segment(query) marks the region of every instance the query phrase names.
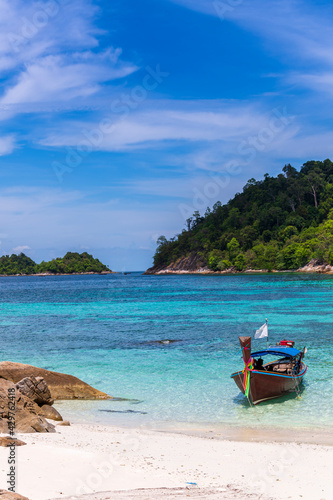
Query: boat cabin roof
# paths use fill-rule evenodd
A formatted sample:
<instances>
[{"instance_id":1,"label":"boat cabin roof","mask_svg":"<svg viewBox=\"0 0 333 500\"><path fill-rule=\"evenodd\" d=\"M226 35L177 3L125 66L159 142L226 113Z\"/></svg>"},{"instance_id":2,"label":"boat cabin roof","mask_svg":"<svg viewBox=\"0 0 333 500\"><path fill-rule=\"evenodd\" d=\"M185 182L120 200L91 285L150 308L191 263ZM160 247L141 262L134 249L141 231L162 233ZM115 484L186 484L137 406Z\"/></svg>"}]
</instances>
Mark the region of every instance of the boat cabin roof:
<instances>
[{"instance_id":1,"label":"boat cabin roof","mask_svg":"<svg viewBox=\"0 0 333 500\"><path fill-rule=\"evenodd\" d=\"M289 357L291 358L296 356L302 352L297 349L285 346L271 346L266 349L261 351L258 351L251 353L251 357L260 357L269 354L276 356L280 356Z\"/></svg>"}]
</instances>

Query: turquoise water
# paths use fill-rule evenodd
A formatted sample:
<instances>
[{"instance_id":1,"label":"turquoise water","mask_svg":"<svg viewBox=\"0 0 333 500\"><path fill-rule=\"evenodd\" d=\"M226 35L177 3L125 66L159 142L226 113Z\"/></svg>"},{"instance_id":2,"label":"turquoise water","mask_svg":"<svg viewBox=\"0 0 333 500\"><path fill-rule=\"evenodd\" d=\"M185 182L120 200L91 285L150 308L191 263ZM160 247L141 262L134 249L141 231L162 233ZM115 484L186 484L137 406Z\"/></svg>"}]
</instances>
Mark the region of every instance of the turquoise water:
<instances>
[{"instance_id":1,"label":"turquoise water","mask_svg":"<svg viewBox=\"0 0 333 500\"><path fill-rule=\"evenodd\" d=\"M101 390L128 401L60 402L58 407L65 417L80 421L130 425L159 426L163 425L212 427L222 425L284 426L293 427L333 427L332 377L333 365L333 277L295 274L208 276L143 276L139 272L128 275L0 278L0 320L1 336L0 351L2 359L32 364L49 369L73 374ZM251 334L264 323L266 317L269 321L270 341L274 343L284 337L294 339L299 349L306 345L308 370L301 399L290 397L262 404L252 410L230 377L230 373L243 367L237 336ZM254 341L257 349L267 345L262 341ZM177 340L169 344L159 344L162 339Z\"/></svg>"}]
</instances>

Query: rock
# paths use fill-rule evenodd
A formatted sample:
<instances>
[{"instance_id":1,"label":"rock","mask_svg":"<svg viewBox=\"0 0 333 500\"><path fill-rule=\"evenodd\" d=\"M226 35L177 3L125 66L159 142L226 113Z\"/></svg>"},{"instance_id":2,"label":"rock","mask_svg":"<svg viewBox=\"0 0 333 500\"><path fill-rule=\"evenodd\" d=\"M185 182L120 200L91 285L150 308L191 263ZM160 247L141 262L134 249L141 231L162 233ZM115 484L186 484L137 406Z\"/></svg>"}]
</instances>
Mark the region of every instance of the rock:
<instances>
[{"instance_id":1,"label":"rock","mask_svg":"<svg viewBox=\"0 0 333 500\"><path fill-rule=\"evenodd\" d=\"M57 421L62 421L63 419L59 412L53 407L48 405L44 405L40 408L39 413L39 415L44 417L45 418Z\"/></svg>"},{"instance_id":2,"label":"rock","mask_svg":"<svg viewBox=\"0 0 333 500\"><path fill-rule=\"evenodd\" d=\"M173 262L169 265L167 267L159 265L153 267L146 270L144 274L175 274L198 273L202 273L204 274L213 272L209 268L205 266L206 262L198 252L192 252L191 254L185 257L181 257L175 262Z\"/></svg>"},{"instance_id":3,"label":"rock","mask_svg":"<svg viewBox=\"0 0 333 500\"><path fill-rule=\"evenodd\" d=\"M45 381L42 377L36 377L30 376L22 379L16 384L16 388L23 394L34 401L37 405L41 406L46 405L52 405L53 402L50 391Z\"/></svg>"},{"instance_id":4,"label":"rock","mask_svg":"<svg viewBox=\"0 0 333 500\"><path fill-rule=\"evenodd\" d=\"M8 436L4 436L6 437L0 437L0 446L3 447L8 447L13 445L14 442L15 446L21 446L26 445L26 443L18 439L15 439L15 441L12 437Z\"/></svg>"},{"instance_id":5,"label":"rock","mask_svg":"<svg viewBox=\"0 0 333 500\"><path fill-rule=\"evenodd\" d=\"M112 397L92 387L74 376L51 371L25 364L4 361L0 363L0 377L4 378L13 382L17 383L26 377L42 377L45 381L50 391L52 399L84 399L88 400L103 399L112 399Z\"/></svg>"},{"instance_id":6,"label":"rock","mask_svg":"<svg viewBox=\"0 0 333 500\"><path fill-rule=\"evenodd\" d=\"M59 426L69 426L71 425L69 421L63 421L61 422L60 422L56 425Z\"/></svg>"},{"instance_id":7,"label":"rock","mask_svg":"<svg viewBox=\"0 0 333 500\"><path fill-rule=\"evenodd\" d=\"M29 500L28 498L21 495L15 492L9 492L11 491L1 489L0 492L0 500Z\"/></svg>"},{"instance_id":8,"label":"rock","mask_svg":"<svg viewBox=\"0 0 333 500\"><path fill-rule=\"evenodd\" d=\"M326 263L324 263L320 260L316 259L312 259L309 263L302 267L297 270L299 272L308 272L317 273L332 274L333 272L333 267Z\"/></svg>"},{"instance_id":9,"label":"rock","mask_svg":"<svg viewBox=\"0 0 333 500\"><path fill-rule=\"evenodd\" d=\"M0 379L0 432L7 434L11 432L11 422L15 422L14 432L30 433L31 432L55 432L55 427L51 424L43 417L39 416L40 409L36 403L28 398L19 391L16 388L15 384L11 381L3 379ZM15 412L14 409L14 402L15 404Z\"/></svg>"}]
</instances>

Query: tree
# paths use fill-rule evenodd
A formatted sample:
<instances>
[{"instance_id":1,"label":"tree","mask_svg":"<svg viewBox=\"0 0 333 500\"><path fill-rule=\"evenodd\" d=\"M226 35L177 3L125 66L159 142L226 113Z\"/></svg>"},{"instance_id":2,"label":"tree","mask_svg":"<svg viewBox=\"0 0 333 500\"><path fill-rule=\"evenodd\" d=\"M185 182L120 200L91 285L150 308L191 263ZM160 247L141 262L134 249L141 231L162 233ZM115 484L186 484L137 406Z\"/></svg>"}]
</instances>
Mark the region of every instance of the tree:
<instances>
[{"instance_id":1,"label":"tree","mask_svg":"<svg viewBox=\"0 0 333 500\"><path fill-rule=\"evenodd\" d=\"M315 208L318 208L318 193L319 189L323 186L324 179L324 175L323 174L318 167L316 169L311 171L307 176L307 179L310 185L312 194L314 199Z\"/></svg>"},{"instance_id":2,"label":"tree","mask_svg":"<svg viewBox=\"0 0 333 500\"><path fill-rule=\"evenodd\" d=\"M218 270L218 265L219 263L222 259L223 255L221 251L220 250L214 249L209 254L208 262L208 266L211 270L216 271Z\"/></svg>"},{"instance_id":3,"label":"tree","mask_svg":"<svg viewBox=\"0 0 333 500\"><path fill-rule=\"evenodd\" d=\"M241 254L238 254L235 260L235 266L238 271L242 271L245 269L246 265L246 260L244 254L240 253Z\"/></svg>"},{"instance_id":4,"label":"tree","mask_svg":"<svg viewBox=\"0 0 333 500\"><path fill-rule=\"evenodd\" d=\"M324 262L330 261L333 241L329 227L325 226L327 216L333 218L333 164L330 160L305 162L299 172L289 164L285 165L281 173L274 177L267 175L261 180L250 179L241 192L237 194L224 205L219 202L215 203L211 212L207 209L203 217L197 210L187 222L187 229L169 241L164 239L157 248L154 259L155 265L165 267L181 257L190 257L197 258L200 254L200 260L208 262L210 257L213 268L225 269L225 260L234 265L238 256L243 254L247 267L269 269L269 268L292 269L299 267L304 259L319 258ZM210 253L214 250L222 253L222 257ZM238 267L242 266L241 257L238 261Z\"/></svg>"},{"instance_id":5,"label":"tree","mask_svg":"<svg viewBox=\"0 0 333 500\"><path fill-rule=\"evenodd\" d=\"M227 247L229 254L229 258L231 262L234 262L234 260L236 257L238 253L240 245L236 238L233 237L229 243L228 242Z\"/></svg>"}]
</instances>

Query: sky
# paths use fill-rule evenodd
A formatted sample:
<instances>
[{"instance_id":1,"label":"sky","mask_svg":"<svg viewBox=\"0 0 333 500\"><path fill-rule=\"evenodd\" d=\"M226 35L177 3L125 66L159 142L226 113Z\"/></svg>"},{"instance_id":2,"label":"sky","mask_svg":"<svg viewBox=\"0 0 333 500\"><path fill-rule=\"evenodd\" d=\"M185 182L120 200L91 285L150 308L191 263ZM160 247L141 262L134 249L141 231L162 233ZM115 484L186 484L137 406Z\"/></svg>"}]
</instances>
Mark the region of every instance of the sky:
<instances>
[{"instance_id":1,"label":"sky","mask_svg":"<svg viewBox=\"0 0 333 500\"><path fill-rule=\"evenodd\" d=\"M333 103L333 5L327 0L220 0L98 0L0 0L0 254L24 252L38 262L61 256L67 251L87 251L115 270L143 270L151 266L157 238L162 234L169 238L181 232L188 218L197 210L203 213L217 201L226 202L251 178L262 179L265 173L276 176L287 162L299 169L305 161L332 158L333 133L331 108Z\"/></svg>"}]
</instances>

